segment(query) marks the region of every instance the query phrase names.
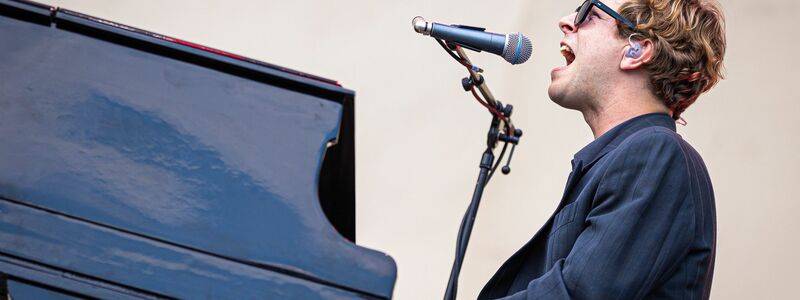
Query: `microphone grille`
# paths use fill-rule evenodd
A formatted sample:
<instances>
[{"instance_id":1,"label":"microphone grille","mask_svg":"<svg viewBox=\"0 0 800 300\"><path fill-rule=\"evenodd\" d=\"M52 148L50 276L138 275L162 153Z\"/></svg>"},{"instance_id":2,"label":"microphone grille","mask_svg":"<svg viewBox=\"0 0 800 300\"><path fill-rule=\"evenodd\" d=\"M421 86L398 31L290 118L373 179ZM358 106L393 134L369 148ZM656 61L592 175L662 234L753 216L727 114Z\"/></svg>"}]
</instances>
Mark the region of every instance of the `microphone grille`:
<instances>
[{"instance_id":1,"label":"microphone grille","mask_svg":"<svg viewBox=\"0 0 800 300\"><path fill-rule=\"evenodd\" d=\"M519 64L523 63L529 59L532 54L532 43L530 39L520 33L513 33L508 35L506 40L506 44L503 51L503 56L505 60L512 64Z\"/></svg>"}]
</instances>

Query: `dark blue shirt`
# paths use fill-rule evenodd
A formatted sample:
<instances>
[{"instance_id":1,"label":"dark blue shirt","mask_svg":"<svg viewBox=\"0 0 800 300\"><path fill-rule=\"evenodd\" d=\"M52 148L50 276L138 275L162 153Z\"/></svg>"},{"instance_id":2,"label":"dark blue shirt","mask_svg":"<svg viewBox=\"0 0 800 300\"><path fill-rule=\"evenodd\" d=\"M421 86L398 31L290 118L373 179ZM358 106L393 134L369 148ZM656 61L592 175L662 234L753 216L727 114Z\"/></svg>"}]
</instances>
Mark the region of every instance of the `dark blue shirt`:
<instances>
[{"instance_id":1,"label":"dark blue shirt","mask_svg":"<svg viewBox=\"0 0 800 300\"><path fill-rule=\"evenodd\" d=\"M709 299L714 267L716 222L714 196L709 175L699 154L676 133L674 121L667 114L655 113L635 117L613 128L576 153L572 162L573 169L556 212L530 241L505 262L481 291L478 299L639 299Z\"/></svg>"}]
</instances>

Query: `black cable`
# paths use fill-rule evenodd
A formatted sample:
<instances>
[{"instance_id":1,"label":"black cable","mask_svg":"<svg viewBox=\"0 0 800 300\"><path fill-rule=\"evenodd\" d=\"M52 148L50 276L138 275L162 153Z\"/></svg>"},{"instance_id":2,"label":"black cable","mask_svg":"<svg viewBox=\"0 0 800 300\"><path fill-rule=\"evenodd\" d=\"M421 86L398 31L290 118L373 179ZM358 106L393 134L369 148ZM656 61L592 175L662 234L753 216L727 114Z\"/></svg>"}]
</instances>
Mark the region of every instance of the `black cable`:
<instances>
[{"instance_id":1,"label":"black cable","mask_svg":"<svg viewBox=\"0 0 800 300\"><path fill-rule=\"evenodd\" d=\"M463 256L465 256L465 253L460 253L459 249L463 248L461 246L465 237L465 228L468 217L471 213L473 207L471 204L467 209L462 217L462 221L459 228L459 233L456 244L456 259L459 261L463 261ZM486 179L483 183L484 186L487 186L494 173L501 163L504 156L507 150L508 142L505 142L502 149L500 154ZM455 288L457 289L457 285Z\"/></svg>"},{"instance_id":2,"label":"black cable","mask_svg":"<svg viewBox=\"0 0 800 300\"><path fill-rule=\"evenodd\" d=\"M448 282L448 289L444 300L455 300L455 296L457 293L458 284L457 279L460 274L460 270L466 253L466 245L464 244L469 238L468 236L471 232L471 230L467 231L467 223L470 219L470 217L474 218L477 214L478 204L475 199L475 195L473 195L473 201L471 201L463 217L458 231L457 244L455 256L455 260L451 274L451 280L456 277L456 280L452 282ZM479 180L476 184L477 186L481 186L480 193L488 184L488 174L479 176ZM490 147L485 151L493 151ZM504 146L503 153L506 151ZM447 299L449 295L451 298ZM493 167L496 168L497 164Z\"/></svg>"}]
</instances>

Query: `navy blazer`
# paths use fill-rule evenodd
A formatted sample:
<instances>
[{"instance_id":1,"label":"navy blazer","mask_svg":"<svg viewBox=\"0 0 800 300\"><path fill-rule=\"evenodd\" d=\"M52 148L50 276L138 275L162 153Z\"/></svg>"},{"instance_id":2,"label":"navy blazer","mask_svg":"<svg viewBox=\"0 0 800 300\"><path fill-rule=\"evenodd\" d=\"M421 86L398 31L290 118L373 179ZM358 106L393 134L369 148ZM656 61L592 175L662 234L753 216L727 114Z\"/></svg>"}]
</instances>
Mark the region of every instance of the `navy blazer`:
<instances>
[{"instance_id":1,"label":"navy blazer","mask_svg":"<svg viewBox=\"0 0 800 300\"><path fill-rule=\"evenodd\" d=\"M578 152L572 161L573 170L569 177L562 199L555 213L530 241L505 262L481 291L478 299L709 299L714 266L716 221L714 197L710 179L700 155L676 133L674 121L667 114L655 113L635 117L611 129Z\"/></svg>"}]
</instances>

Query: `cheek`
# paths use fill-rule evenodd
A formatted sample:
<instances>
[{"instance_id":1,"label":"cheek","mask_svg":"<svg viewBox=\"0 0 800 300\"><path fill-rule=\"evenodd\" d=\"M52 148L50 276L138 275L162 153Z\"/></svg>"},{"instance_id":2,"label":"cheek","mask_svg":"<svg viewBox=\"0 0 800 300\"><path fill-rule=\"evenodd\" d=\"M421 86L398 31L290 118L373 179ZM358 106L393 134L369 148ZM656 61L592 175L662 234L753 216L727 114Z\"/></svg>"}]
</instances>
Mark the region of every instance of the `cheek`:
<instances>
[{"instance_id":1,"label":"cheek","mask_svg":"<svg viewBox=\"0 0 800 300\"><path fill-rule=\"evenodd\" d=\"M587 59L597 63L603 63L608 62L611 60L617 60L616 64L620 58L621 45L620 41L616 38L616 31L607 30L606 28L592 28L594 30L579 37L579 46L580 56L586 57Z\"/></svg>"},{"instance_id":2,"label":"cheek","mask_svg":"<svg viewBox=\"0 0 800 300\"><path fill-rule=\"evenodd\" d=\"M620 59L620 50L618 48L607 41L593 41L580 46L583 50L581 54L581 68L584 69L592 70L598 72L605 72L619 67Z\"/></svg>"}]
</instances>

